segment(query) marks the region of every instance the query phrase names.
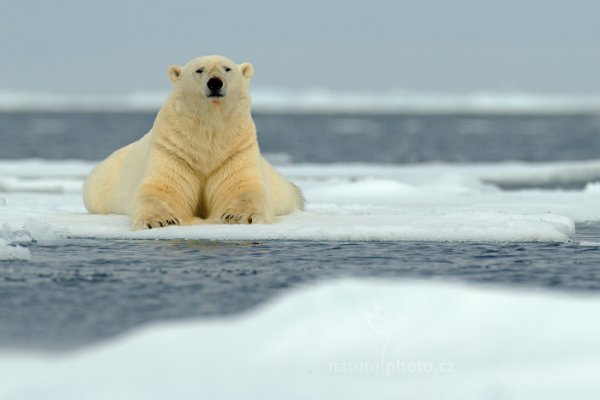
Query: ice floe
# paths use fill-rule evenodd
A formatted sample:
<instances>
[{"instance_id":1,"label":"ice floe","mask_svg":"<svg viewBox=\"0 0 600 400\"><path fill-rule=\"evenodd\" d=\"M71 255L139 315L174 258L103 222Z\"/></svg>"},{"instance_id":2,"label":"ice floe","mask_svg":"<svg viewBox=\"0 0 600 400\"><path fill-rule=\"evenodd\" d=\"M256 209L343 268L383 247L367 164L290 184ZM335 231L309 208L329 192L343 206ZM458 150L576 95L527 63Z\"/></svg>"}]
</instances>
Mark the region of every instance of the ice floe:
<instances>
[{"instance_id":1,"label":"ice floe","mask_svg":"<svg viewBox=\"0 0 600 400\"><path fill-rule=\"evenodd\" d=\"M600 396L597 374L600 369L600 343L598 339L600 298L596 296L569 296L546 292L505 291L495 288L426 282L355 281L332 281L313 287L299 289L250 313L234 317L151 325L104 343L66 354L46 354L0 350L0 398L13 400L44 399L53 394L64 400L197 398L240 399L389 399L408 398L431 399L445 398L468 399L592 399Z\"/></svg>"},{"instance_id":2,"label":"ice floe","mask_svg":"<svg viewBox=\"0 0 600 400\"><path fill-rule=\"evenodd\" d=\"M6 204L0 208L0 223L6 223L14 230L27 229L26 224L44 226L44 230L30 229L33 240L46 240L71 237L242 240L363 240L503 241L566 241L573 235L576 223L600 220L600 192L596 188L600 175L600 161L561 162L537 164L517 163L380 165L372 164L288 164L279 166L280 170L302 188L307 198L307 210L281 218L279 222L269 225L237 226L202 225L189 227L172 227L140 232L129 231L127 217L114 215L89 215L83 206L81 192L84 178L95 163L79 161L0 160L0 193ZM522 188L518 190L505 190L504 186ZM563 186L577 188L559 189Z\"/></svg>"},{"instance_id":3,"label":"ice floe","mask_svg":"<svg viewBox=\"0 0 600 400\"><path fill-rule=\"evenodd\" d=\"M19 245L21 243L31 242L31 238L26 231L22 230L13 231L7 223L4 223L0 228L0 261L12 261L16 260L29 261L31 258L30 250Z\"/></svg>"}]
</instances>

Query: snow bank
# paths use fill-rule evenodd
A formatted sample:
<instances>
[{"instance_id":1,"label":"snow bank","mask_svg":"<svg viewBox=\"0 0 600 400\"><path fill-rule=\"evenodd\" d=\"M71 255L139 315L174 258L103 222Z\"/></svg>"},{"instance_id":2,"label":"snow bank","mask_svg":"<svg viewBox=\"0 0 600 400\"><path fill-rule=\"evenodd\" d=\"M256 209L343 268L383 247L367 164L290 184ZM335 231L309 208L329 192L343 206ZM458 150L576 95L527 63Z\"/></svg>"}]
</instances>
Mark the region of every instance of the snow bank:
<instances>
[{"instance_id":1,"label":"snow bank","mask_svg":"<svg viewBox=\"0 0 600 400\"><path fill-rule=\"evenodd\" d=\"M292 112L329 113L350 112L375 113L575 113L600 113L600 95L569 95L553 94L547 95L530 93L512 92L443 93L429 92L394 91L382 92L356 92L315 89L295 90L272 88L252 88L253 110L257 112ZM0 92L0 111L42 110L51 111L157 111L168 96L168 92L144 92L107 95L91 94L84 95L20 92Z\"/></svg>"},{"instance_id":2,"label":"snow bank","mask_svg":"<svg viewBox=\"0 0 600 400\"><path fill-rule=\"evenodd\" d=\"M541 164L508 163L488 164L422 164L398 166L364 164L284 165L278 168L303 189L308 202L307 211L284 217L277 224L248 226L214 226L172 227L142 232L131 232L128 228L128 217L112 215L88 215L82 204L81 190L84 177L94 164L90 162L23 160L0 162L0 188L5 204L0 210L0 222L8 223L12 229L23 229L28 220L48 225L44 232L31 228L33 240L49 240L72 237L243 240L392 240L479 241L566 241L574 232L574 222L600 221L600 192L596 188L600 175L600 161L547 163ZM558 181L567 186L574 182L580 183L581 190L551 190L535 188L512 191L499 188L496 183L525 186ZM2 182L10 181L23 183L1 186Z\"/></svg>"},{"instance_id":3,"label":"snow bank","mask_svg":"<svg viewBox=\"0 0 600 400\"><path fill-rule=\"evenodd\" d=\"M61 399L141 399L190 398L247 399L389 399L408 398L431 399L592 399L600 396L597 372L600 368L599 324L594 316L600 314L600 298L567 296L537 292L512 291L435 283L374 281L336 281L297 291L252 313L232 318L195 321L149 326L107 343L70 354L49 355L0 351L0 397L14 400L47 398L49 393L59 394Z\"/></svg>"}]
</instances>

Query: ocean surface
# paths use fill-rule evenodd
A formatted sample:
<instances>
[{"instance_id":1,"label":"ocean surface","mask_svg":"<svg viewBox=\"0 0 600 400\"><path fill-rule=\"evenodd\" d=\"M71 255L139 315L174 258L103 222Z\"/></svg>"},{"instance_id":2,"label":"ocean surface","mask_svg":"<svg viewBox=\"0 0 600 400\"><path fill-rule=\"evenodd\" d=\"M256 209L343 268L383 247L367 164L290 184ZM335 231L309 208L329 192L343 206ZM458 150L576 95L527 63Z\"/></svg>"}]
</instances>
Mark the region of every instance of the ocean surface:
<instances>
[{"instance_id":1,"label":"ocean surface","mask_svg":"<svg viewBox=\"0 0 600 400\"><path fill-rule=\"evenodd\" d=\"M244 313L300 285L339 277L380 278L399 281L408 278L448 280L573 293L600 292L600 223L579 223L570 241L558 243L493 243L414 241L241 241L73 239L57 242L25 243L31 254L31 261L0 261L0 348L71 349L109 339L146 323L195 317L213 317ZM426 114L327 113L319 114L256 113L255 117L261 150L278 164L359 162L397 165L438 162L497 162L512 161L543 162L595 160L600 156L600 114ZM0 112L0 159L99 160L150 130L154 117L154 112L37 112ZM590 182L544 182L544 189L581 189ZM505 190L519 190L532 184L512 185Z\"/></svg>"},{"instance_id":2,"label":"ocean surface","mask_svg":"<svg viewBox=\"0 0 600 400\"><path fill-rule=\"evenodd\" d=\"M459 162L474 162L515 160L526 161L586 160L600 158L600 114L561 114L557 115L537 114L484 114L462 115L457 113L401 115L387 114L283 114L254 114L262 152L287 155L284 160L295 162L324 162L414 163L438 161ZM31 158L101 160L118 148L138 139L152 127L155 112L24 112L0 112L0 159Z\"/></svg>"}]
</instances>

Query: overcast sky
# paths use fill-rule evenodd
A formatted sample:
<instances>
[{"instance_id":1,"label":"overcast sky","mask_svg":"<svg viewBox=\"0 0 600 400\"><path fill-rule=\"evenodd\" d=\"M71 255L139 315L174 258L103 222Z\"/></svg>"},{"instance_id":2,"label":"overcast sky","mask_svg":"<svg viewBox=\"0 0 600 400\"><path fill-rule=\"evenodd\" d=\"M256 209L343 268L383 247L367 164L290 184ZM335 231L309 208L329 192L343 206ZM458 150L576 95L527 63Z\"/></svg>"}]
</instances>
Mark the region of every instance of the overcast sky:
<instances>
[{"instance_id":1,"label":"overcast sky","mask_svg":"<svg viewBox=\"0 0 600 400\"><path fill-rule=\"evenodd\" d=\"M114 93L136 91L164 91L171 87L165 71L170 64L182 64L196 55L222 54L239 63L249 61L255 65L254 87L317 88L376 91L397 89L459 92L489 90L564 93L600 93L600 1L510 0L496 1L474 0L431 1L323 0L266 1L254 0L186 1L110 0L95 1L77 0L34 1L22 0L0 0L0 91L50 91L66 93Z\"/></svg>"}]
</instances>

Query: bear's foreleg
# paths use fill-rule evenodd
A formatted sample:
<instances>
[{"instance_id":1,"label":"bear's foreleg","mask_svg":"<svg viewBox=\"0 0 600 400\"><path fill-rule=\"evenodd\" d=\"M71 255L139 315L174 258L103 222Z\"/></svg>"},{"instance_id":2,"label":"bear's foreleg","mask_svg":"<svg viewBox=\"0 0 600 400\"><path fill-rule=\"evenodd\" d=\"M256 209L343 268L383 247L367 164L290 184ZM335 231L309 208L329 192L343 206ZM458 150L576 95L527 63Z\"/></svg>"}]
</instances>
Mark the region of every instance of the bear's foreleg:
<instances>
[{"instance_id":1,"label":"bear's foreleg","mask_svg":"<svg viewBox=\"0 0 600 400\"><path fill-rule=\"evenodd\" d=\"M142 183L137 192L135 198L135 207L132 215L131 228L133 230L157 228L172 225L189 225L202 222L200 218L194 217L193 212L193 201L186 199L186 191L174 187L163 183L150 181Z\"/></svg>"},{"instance_id":2,"label":"bear's foreleg","mask_svg":"<svg viewBox=\"0 0 600 400\"><path fill-rule=\"evenodd\" d=\"M273 217L266 183L259 169L246 167L238 170L229 168L214 176L207 182L205 189L205 196L208 207L208 219L214 223L237 224L270 223Z\"/></svg>"},{"instance_id":3,"label":"bear's foreleg","mask_svg":"<svg viewBox=\"0 0 600 400\"><path fill-rule=\"evenodd\" d=\"M263 223L270 222L270 220L264 206L264 196L258 193L252 192L246 192L223 203L228 205L224 207L218 207L214 214L220 223L231 224L244 224Z\"/></svg>"}]
</instances>

